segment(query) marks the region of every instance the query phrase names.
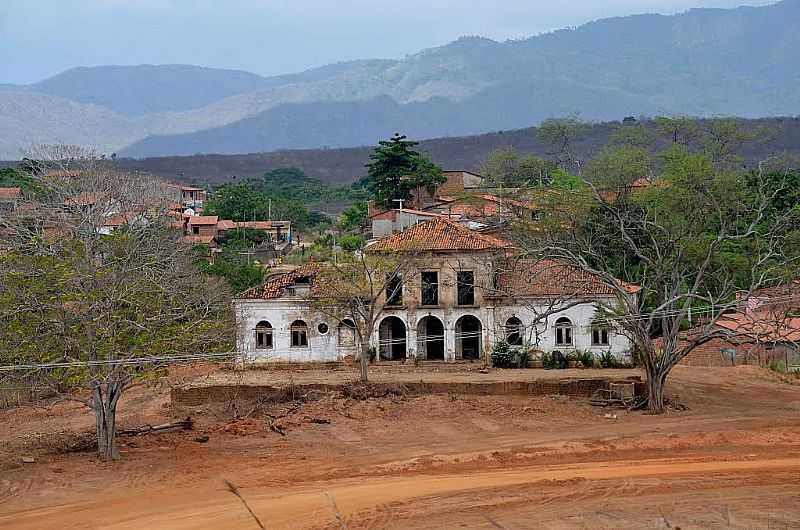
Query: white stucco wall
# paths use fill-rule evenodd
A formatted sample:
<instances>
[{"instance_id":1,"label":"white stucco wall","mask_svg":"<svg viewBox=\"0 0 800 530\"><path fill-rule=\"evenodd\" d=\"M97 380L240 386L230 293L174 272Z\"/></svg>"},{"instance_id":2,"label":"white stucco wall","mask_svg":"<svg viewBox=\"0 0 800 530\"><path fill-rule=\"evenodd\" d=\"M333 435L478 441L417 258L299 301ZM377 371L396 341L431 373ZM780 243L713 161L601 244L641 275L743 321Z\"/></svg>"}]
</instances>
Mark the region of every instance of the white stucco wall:
<instances>
[{"instance_id":1,"label":"white stucco wall","mask_svg":"<svg viewBox=\"0 0 800 530\"><path fill-rule=\"evenodd\" d=\"M577 350L586 350L598 355L608 350L621 359L628 359L633 344L625 335L609 330L609 346L592 346L591 330L596 311L594 304L580 304L549 316L546 322L538 322L538 344L533 328L537 313L530 302L511 305L472 307L450 307L386 310L377 321L372 340L372 346L378 349L380 340L379 327L384 318L394 316L402 320L406 326L406 356L411 358L418 354L418 324L426 316L434 316L443 322L445 333L445 360L453 361L458 359L456 324L462 316L471 315L479 319L482 325L482 355L490 352L496 342L505 340L505 322L512 317L520 318L525 329L524 342L531 347L548 352L557 350L566 353ZM342 360L346 356L358 356L358 350L355 346L343 347L338 345L338 326L334 319L314 313L301 299L282 298L275 300L236 301L238 335L237 340L238 352L250 361L261 362L279 361L286 362L322 362ZM569 318L573 325L573 346L556 346L555 341L555 321L562 316ZM262 319L270 322L273 328L273 349L265 350L255 349L255 327ZM290 325L296 320L304 320L308 327L308 348L291 347ZM321 335L317 329L322 321L329 326L328 334Z\"/></svg>"},{"instance_id":2,"label":"white stucco wall","mask_svg":"<svg viewBox=\"0 0 800 530\"><path fill-rule=\"evenodd\" d=\"M525 331L524 341L531 346L546 352L559 351L563 353L579 350L591 351L597 355L609 350L617 357L621 359L628 359L633 345L629 338L610 327L609 332L609 346L592 345L592 326L597 310L595 305L590 303L576 305L554 314L548 316L545 321L539 321L536 325L537 315L546 311L545 305L537 308L533 303L523 305L507 306L499 306L494 310L497 330L496 336L502 339L505 332L504 328L508 319L515 316L522 321ZM573 346L556 345L555 322L562 317L569 318L573 326ZM607 300L607 304L613 304L613 300Z\"/></svg>"},{"instance_id":3,"label":"white stucco wall","mask_svg":"<svg viewBox=\"0 0 800 530\"><path fill-rule=\"evenodd\" d=\"M325 362L342 360L346 355L355 355L356 347L338 347L339 330L337 321L324 315L317 315L300 299L283 298L274 300L239 300L235 302L237 326L237 352L249 362ZM255 345L255 328L260 321L268 321L273 327L273 349L257 349ZM290 327L295 320L303 320L308 326L308 347L292 347ZM328 332L324 335L319 333L318 328L320 323L328 324Z\"/></svg>"}]
</instances>

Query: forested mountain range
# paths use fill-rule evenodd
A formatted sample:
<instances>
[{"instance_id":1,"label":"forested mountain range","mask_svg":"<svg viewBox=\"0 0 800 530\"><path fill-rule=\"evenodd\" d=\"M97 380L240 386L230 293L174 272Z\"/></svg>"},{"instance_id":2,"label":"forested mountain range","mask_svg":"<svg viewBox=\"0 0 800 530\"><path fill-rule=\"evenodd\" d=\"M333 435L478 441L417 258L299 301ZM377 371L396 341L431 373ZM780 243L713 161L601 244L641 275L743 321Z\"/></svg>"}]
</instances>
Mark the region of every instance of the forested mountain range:
<instances>
[{"instance_id":1,"label":"forested mountain range","mask_svg":"<svg viewBox=\"0 0 800 530\"><path fill-rule=\"evenodd\" d=\"M230 155L204 155L157 157L140 159L126 158L116 159L120 166L195 184L216 184L260 176L266 171L284 167L296 167L302 169L308 176L332 185L351 184L366 175L366 165L373 146L333 149L282 150L265 153ZM422 141L417 147L445 169L480 171L482 162L491 151L503 148L512 148L520 153L534 154L543 158L552 158L551 147L544 143L537 128L520 129L472 136L438 138ZM770 158L787 156L800 162L800 118L767 118L754 120L736 119L735 124L743 139L735 151L743 156L741 163L752 168L760 161ZM639 121L634 123L608 122L596 123L586 127L573 142L576 159L585 164L625 129L631 130L637 137L643 128L646 133L650 151L655 154L667 147L672 138L651 121Z\"/></svg>"},{"instance_id":2,"label":"forested mountain range","mask_svg":"<svg viewBox=\"0 0 800 530\"><path fill-rule=\"evenodd\" d=\"M462 135L527 127L547 118L577 115L586 120L610 120L632 115L681 114L703 116L728 115L755 117L800 114L800 0L786 0L769 6L728 9L694 9L678 15L640 15L607 19L522 40L500 42L478 37L468 37L397 60L363 60L330 65L300 73L266 78L252 73L181 65L104 66L74 69L30 86L0 85L0 158L20 158L22 149L34 143L77 143L94 146L104 152L136 157L204 153L241 153L288 149L369 145L399 129L419 138Z\"/></svg>"}]
</instances>

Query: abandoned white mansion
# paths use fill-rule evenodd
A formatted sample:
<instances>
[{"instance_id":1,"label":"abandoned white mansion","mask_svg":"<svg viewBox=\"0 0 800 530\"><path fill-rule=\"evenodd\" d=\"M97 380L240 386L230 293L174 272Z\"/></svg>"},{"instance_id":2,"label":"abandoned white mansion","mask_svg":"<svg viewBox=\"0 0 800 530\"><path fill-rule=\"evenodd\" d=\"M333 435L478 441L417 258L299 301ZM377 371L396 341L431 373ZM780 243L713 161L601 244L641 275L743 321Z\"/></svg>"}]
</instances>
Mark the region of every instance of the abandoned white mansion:
<instances>
[{"instance_id":1,"label":"abandoned white mansion","mask_svg":"<svg viewBox=\"0 0 800 530\"><path fill-rule=\"evenodd\" d=\"M629 356L632 345L629 339L596 319L599 306L616 307L619 302L609 287L590 275L555 262L533 262L516 259L509 242L472 230L439 216L377 241L368 247L367 253L387 253L411 263L379 302L380 310L370 344L383 360L423 359L449 361L483 358L499 340L547 352L585 350L598 354L609 351L621 358ZM236 301L239 354L250 361L338 361L359 353L353 322L346 319L335 320L313 309L315 275L319 265L311 264L270 279L264 284L244 293ZM629 297L637 297L638 286L625 284Z\"/></svg>"}]
</instances>

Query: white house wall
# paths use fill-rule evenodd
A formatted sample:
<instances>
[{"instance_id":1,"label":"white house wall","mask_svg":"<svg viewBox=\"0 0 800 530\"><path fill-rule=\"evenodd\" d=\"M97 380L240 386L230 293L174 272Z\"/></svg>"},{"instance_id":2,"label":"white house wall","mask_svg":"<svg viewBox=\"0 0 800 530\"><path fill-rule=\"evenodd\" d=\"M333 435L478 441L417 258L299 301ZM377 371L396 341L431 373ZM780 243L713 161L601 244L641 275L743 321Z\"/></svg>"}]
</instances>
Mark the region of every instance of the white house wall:
<instances>
[{"instance_id":1,"label":"white house wall","mask_svg":"<svg viewBox=\"0 0 800 530\"><path fill-rule=\"evenodd\" d=\"M338 323L333 319L320 315L315 315L302 300L281 299L277 300L238 300L235 305L237 325L237 352L249 362L328 362L341 360L345 355L353 355L357 352L355 346L349 347L338 346ZM255 328L260 321L267 321L272 325L273 335L273 347L269 349L256 349L255 344ZM295 320L302 320L307 324L308 347L292 347L290 327ZM323 335L318 332L319 323L326 323L329 331Z\"/></svg>"},{"instance_id":2,"label":"white house wall","mask_svg":"<svg viewBox=\"0 0 800 530\"><path fill-rule=\"evenodd\" d=\"M499 306L494 309L498 337L505 338L505 325L508 319L515 317L521 320L525 329L524 338L526 344L545 352L561 351L563 353L579 350L591 351L597 355L609 351L621 360L629 358L633 345L629 338L610 327L609 332L609 346L592 345L592 325L597 311L595 305L590 303L576 305L554 314L550 315L543 321L537 323L537 315L546 312L546 305L536 307L535 301L525 305L505 306ZM556 345L555 321L562 317L569 318L573 326L573 346ZM606 303L613 304L613 300L607 300Z\"/></svg>"},{"instance_id":3,"label":"white house wall","mask_svg":"<svg viewBox=\"0 0 800 530\"><path fill-rule=\"evenodd\" d=\"M391 315L400 318L406 326L406 354L409 359L417 355L418 323L428 315L438 318L443 322L445 333L445 360L454 361L460 357L457 347L456 323L462 316L471 315L479 319L482 325L482 355L490 351L496 342L505 340L505 322L513 316L521 320L525 330L524 339L529 346L545 352L559 351L566 353L577 350L586 350L597 354L607 351L622 359L628 358L633 345L625 335L609 330L609 346L592 346L592 324L596 311L594 304L580 304L548 317L546 322L538 322L538 334L533 332L537 312L531 306L533 302L525 304L473 307L451 307L386 310L378 320L373 334L372 346L378 351L380 322ZM237 327L238 331L237 344L239 353L251 361L260 362L278 361L287 362L319 362L338 361L347 356L358 356L356 346L338 346L338 325L333 319L315 314L302 299L283 299L274 300L241 300L236 302ZM564 315L573 323L573 346L559 346L555 345L555 321ZM261 321L269 321L273 328L273 349L265 350L255 349L255 327ZM303 320L308 325L308 347L291 347L290 325L296 320ZM316 327L323 322L328 325L328 333L322 336Z\"/></svg>"}]
</instances>

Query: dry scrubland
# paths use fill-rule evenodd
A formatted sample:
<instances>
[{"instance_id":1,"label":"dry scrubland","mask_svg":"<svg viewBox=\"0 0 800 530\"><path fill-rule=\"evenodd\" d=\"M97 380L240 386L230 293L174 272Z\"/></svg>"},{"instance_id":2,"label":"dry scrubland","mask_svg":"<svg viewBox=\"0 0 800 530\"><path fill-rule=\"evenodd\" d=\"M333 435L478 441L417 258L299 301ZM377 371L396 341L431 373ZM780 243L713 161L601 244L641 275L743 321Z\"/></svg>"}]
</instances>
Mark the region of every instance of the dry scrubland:
<instances>
[{"instance_id":1,"label":"dry scrubland","mask_svg":"<svg viewBox=\"0 0 800 530\"><path fill-rule=\"evenodd\" d=\"M0 410L0 528L258 528L240 500L226 489L224 479L234 484L267 528L697 528L788 529L800 526L800 386L761 369L749 368L697 370L677 367L668 392L681 405L660 418L637 412L616 411L616 419L582 399L553 396L390 395L366 400L334 394L319 395L302 405L232 402L190 408L170 407L168 385L135 388L121 403L121 428L161 423L190 414L197 420L194 430L121 438L123 461L98 463L91 451L64 452L69 448L80 449L82 436L93 427L91 415L72 402ZM175 374L174 378L207 381L224 376L200 367ZM22 464L22 456L35 456L35 463ZM509 377L495 371L489 377ZM234 413L251 417L233 419Z\"/></svg>"}]
</instances>

